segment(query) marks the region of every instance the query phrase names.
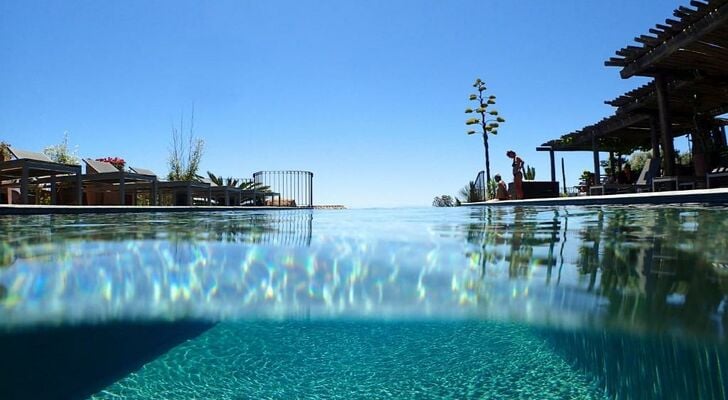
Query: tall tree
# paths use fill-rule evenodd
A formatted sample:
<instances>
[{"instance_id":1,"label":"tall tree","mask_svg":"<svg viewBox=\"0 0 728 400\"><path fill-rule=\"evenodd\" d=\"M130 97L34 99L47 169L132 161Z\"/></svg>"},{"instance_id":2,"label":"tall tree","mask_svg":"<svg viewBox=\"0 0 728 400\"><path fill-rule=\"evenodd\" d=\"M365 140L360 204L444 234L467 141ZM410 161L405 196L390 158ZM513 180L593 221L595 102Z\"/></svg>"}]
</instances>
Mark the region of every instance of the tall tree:
<instances>
[{"instance_id":1,"label":"tall tree","mask_svg":"<svg viewBox=\"0 0 728 400\"><path fill-rule=\"evenodd\" d=\"M467 108L464 113L471 114L473 113L480 114L480 118L473 117L466 120L466 125L471 126L479 126L480 132L473 129L467 131L468 135L482 132L485 154L485 163L486 183L491 181L489 155L488 134L497 135L499 124L505 122L505 119L499 116L497 111L493 109L489 110L489 106L496 104L496 97L492 95L486 96L486 87L484 82L479 78L474 82L473 87L477 90L477 94L470 94L469 100L476 103L476 108Z\"/></svg>"}]
</instances>

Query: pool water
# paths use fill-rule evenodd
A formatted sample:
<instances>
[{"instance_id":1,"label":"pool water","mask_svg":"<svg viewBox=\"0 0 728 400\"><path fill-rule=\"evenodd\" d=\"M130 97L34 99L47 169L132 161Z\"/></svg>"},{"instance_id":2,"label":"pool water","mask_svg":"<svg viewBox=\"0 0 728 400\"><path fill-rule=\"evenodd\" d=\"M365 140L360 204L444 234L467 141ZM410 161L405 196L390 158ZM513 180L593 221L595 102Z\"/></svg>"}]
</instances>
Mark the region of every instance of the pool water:
<instances>
[{"instance_id":1,"label":"pool water","mask_svg":"<svg viewBox=\"0 0 728 400\"><path fill-rule=\"evenodd\" d=\"M595 381L572 368L539 337L525 327L498 323L430 322L327 322L295 322L221 323L193 341L189 341L93 396L98 399L131 398L214 398L218 399L251 398L410 398L414 399L517 398L559 399L568 398L604 398Z\"/></svg>"},{"instance_id":2,"label":"pool water","mask_svg":"<svg viewBox=\"0 0 728 400\"><path fill-rule=\"evenodd\" d=\"M0 396L66 398L532 398L726 398L728 394L728 208L678 205L653 207L525 207L270 211L19 216L0 216L0 346L8 361L0 365Z\"/></svg>"}]
</instances>

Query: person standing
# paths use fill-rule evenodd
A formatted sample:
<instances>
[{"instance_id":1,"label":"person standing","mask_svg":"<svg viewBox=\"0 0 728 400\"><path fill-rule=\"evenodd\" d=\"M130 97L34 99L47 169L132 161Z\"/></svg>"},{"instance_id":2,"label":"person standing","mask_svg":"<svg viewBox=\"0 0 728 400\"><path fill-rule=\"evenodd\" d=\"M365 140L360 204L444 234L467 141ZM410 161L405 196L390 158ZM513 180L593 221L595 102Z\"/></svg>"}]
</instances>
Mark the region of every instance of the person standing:
<instances>
[{"instance_id":1,"label":"person standing","mask_svg":"<svg viewBox=\"0 0 728 400\"><path fill-rule=\"evenodd\" d=\"M506 155L513 160L512 167L513 167L514 187L515 187L516 199L524 199L523 188L523 175L524 164L522 159L512 150L508 150Z\"/></svg>"}]
</instances>

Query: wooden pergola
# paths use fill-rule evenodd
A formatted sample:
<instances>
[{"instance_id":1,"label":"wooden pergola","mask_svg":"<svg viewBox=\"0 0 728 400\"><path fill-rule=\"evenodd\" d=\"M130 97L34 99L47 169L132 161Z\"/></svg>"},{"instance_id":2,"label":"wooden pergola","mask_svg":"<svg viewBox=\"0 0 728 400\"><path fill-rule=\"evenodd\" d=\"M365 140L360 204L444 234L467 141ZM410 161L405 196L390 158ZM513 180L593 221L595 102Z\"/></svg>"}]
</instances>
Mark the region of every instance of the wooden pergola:
<instances>
[{"instance_id":1,"label":"wooden pergola","mask_svg":"<svg viewBox=\"0 0 728 400\"><path fill-rule=\"evenodd\" d=\"M728 0L691 1L692 8L682 6L673 12L676 19L669 19L649 30L650 35L642 35L634 39L638 45L631 45L617 51L615 56L606 61L604 65L621 67L620 76L625 79L634 76L653 77L651 82L605 103L617 107L615 114L598 122L543 144L538 150L549 150L553 159L553 151L594 151L595 175L599 175L598 151L616 152L623 154L640 148L651 149L654 155L661 154L664 161L664 175L675 175L674 137L692 134L696 176L705 175L706 169L718 161L707 150L726 147L724 120L717 117L728 112Z\"/></svg>"},{"instance_id":2,"label":"wooden pergola","mask_svg":"<svg viewBox=\"0 0 728 400\"><path fill-rule=\"evenodd\" d=\"M628 46L616 52L616 57L611 57L604 65L622 67L620 74L625 79L634 76L654 76L672 74L674 78L680 75L693 77L696 71L705 76L724 77L728 63L728 0L711 0L707 1L690 1L691 8L681 6L672 13L677 19L666 19L664 24L656 24L655 28L649 30L650 35L642 35L633 39L639 46Z\"/></svg>"}]
</instances>

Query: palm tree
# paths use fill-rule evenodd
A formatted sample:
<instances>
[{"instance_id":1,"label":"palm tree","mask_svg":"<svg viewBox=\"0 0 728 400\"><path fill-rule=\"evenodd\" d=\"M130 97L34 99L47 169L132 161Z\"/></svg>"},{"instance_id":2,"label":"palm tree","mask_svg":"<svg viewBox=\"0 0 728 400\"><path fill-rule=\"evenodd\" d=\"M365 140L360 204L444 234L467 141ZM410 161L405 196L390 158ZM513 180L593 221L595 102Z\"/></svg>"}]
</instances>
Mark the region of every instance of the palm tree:
<instances>
[{"instance_id":1,"label":"palm tree","mask_svg":"<svg viewBox=\"0 0 728 400\"><path fill-rule=\"evenodd\" d=\"M217 175L209 171L207 171L208 176L211 182L219 186L237 187L244 190L254 190L260 192L270 192L270 187L262 184L261 182L257 182L251 181L230 177L225 178L221 175Z\"/></svg>"},{"instance_id":2,"label":"palm tree","mask_svg":"<svg viewBox=\"0 0 728 400\"><path fill-rule=\"evenodd\" d=\"M240 180L237 178L230 177L224 178L221 176L223 175L217 176L213 172L207 171L208 176L211 182L219 186L238 187Z\"/></svg>"},{"instance_id":3,"label":"palm tree","mask_svg":"<svg viewBox=\"0 0 728 400\"><path fill-rule=\"evenodd\" d=\"M474 181L470 181L467 185L462 188L459 193L461 196L462 201L467 202L477 202L482 200L480 193Z\"/></svg>"},{"instance_id":4,"label":"palm tree","mask_svg":"<svg viewBox=\"0 0 728 400\"><path fill-rule=\"evenodd\" d=\"M255 190L259 192L270 192L270 186L264 184L260 182L250 181L242 181L244 182L240 183L239 187L244 190Z\"/></svg>"},{"instance_id":5,"label":"palm tree","mask_svg":"<svg viewBox=\"0 0 728 400\"><path fill-rule=\"evenodd\" d=\"M483 81L479 77L472 86L479 92L476 94L470 94L469 100L477 103L476 109L467 108L464 113L476 113L480 114L480 118L474 117L466 120L466 125L479 125L482 133L485 153L485 162L486 182L490 182L491 178L490 172L488 134L496 135L500 123L506 122L504 118L498 116L498 111L494 110L488 110L488 107L495 104L496 96L490 95L486 98L484 93L487 89ZM476 134L476 130L471 130L467 131L468 135ZM487 114L496 118L487 119Z\"/></svg>"}]
</instances>

